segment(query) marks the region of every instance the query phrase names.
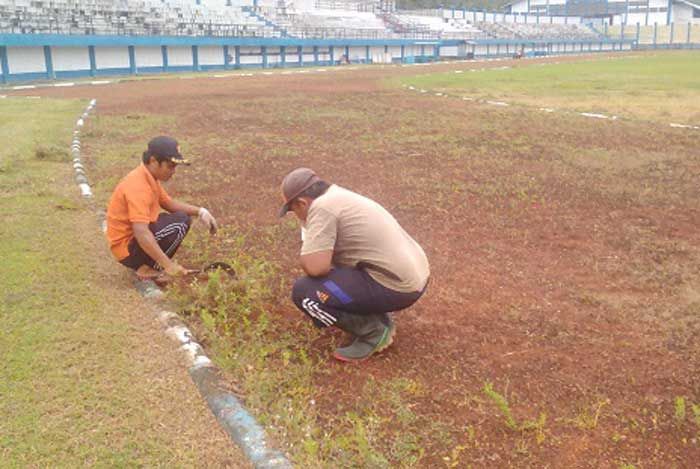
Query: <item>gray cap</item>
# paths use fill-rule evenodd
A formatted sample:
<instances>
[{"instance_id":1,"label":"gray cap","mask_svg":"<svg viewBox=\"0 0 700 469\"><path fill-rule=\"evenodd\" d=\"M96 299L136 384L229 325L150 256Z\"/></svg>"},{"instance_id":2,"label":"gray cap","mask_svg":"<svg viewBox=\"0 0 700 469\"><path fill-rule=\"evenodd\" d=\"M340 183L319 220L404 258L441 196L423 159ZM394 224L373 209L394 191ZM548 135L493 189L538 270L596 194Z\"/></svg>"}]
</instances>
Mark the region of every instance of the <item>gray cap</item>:
<instances>
[{"instance_id":1,"label":"gray cap","mask_svg":"<svg viewBox=\"0 0 700 469\"><path fill-rule=\"evenodd\" d=\"M314 171L308 168L297 168L284 177L281 187L285 203L281 208L279 212L279 216L282 217L290 210L289 205L296 197L315 183L321 180Z\"/></svg>"}]
</instances>

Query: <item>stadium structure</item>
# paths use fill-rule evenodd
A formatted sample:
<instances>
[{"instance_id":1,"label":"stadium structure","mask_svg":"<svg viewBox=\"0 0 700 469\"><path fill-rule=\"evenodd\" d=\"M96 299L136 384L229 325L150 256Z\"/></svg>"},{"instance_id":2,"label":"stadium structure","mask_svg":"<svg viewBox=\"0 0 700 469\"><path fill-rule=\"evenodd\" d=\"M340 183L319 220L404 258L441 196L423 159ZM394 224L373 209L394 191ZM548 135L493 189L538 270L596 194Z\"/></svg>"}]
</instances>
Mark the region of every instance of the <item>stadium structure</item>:
<instances>
[{"instance_id":1,"label":"stadium structure","mask_svg":"<svg viewBox=\"0 0 700 469\"><path fill-rule=\"evenodd\" d=\"M517 0L507 4L505 8L507 12L521 14L554 16L561 15L565 16L574 15L583 17L586 21L601 22L606 22L611 25L616 24L634 24L639 23L644 25L657 24L669 25L673 23L679 24L694 23L700 24L700 0L626 0L622 1L596 0Z\"/></svg>"},{"instance_id":2,"label":"stadium structure","mask_svg":"<svg viewBox=\"0 0 700 469\"><path fill-rule=\"evenodd\" d=\"M630 50L635 44L635 39L623 33L612 36L595 25L596 16L579 5L600 5L595 0L572 0L566 4L577 4L563 10L552 3L544 11L534 3L546 0L527 0L526 11L521 11L523 2L511 4L507 12L494 12L448 9L409 11L397 10L392 0L0 0L0 83L106 75L249 68L290 67L355 63L411 63L484 56L541 55L590 51ZM676 4L689 3L684 0L672 0Z\"/></svg>"}]
</instances>

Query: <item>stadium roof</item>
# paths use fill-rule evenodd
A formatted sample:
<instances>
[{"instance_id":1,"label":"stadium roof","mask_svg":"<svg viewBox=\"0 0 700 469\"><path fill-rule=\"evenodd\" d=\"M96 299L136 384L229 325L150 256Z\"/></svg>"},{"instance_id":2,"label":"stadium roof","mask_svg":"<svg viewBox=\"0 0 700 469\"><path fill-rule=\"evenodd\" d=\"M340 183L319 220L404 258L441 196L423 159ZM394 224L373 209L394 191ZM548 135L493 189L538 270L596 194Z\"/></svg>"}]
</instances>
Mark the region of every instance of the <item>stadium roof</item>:
<instances>
[{"instance_id":1,"label":"stadium roof","mask_svg":"<svg viewBox=\"0 0 700 469\"><path fill-rule=\"evenodd\" d=\"M682 3L696 9L700 9L700 0L691 1L689 0L673 0L674 3ZM512 0L503 4L500 8L503 9L509 6L512 6L518 3L528 1L526 0Z\"/></svg>"}]
</instances>

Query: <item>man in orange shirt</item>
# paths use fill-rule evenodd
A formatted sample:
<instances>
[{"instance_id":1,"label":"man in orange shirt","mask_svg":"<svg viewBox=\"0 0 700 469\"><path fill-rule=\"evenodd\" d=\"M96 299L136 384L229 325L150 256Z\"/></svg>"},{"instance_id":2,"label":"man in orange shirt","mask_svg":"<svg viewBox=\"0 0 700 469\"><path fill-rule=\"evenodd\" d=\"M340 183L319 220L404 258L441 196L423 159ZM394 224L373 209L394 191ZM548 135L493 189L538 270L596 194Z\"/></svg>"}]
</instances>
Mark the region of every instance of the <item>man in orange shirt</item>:
<instances>
[{"instance_id":1,"label":"man in orange shirt","mask_svg":"<svg viewBox=\"0 0 700 469\"><path fill-rule=\"evenodd\" d=\"M166 192L161 183L169 180L174 174L178 164L189 164L180 153L177 141L171 137L159 136L150 141L142 159L143 163L122 179L115 189L109 202L107 213L107 236L113 256L122 264L134 270L140 279L156 278L162 275L162 271L171 276L187 274L189 271L171 259L189 230L191 223L191 217L196 215L208 228L213 235L218 228L217 222L207 209L174 200ZM166 212L160 213L163 208Z\"/></svg>"}]
</instances>

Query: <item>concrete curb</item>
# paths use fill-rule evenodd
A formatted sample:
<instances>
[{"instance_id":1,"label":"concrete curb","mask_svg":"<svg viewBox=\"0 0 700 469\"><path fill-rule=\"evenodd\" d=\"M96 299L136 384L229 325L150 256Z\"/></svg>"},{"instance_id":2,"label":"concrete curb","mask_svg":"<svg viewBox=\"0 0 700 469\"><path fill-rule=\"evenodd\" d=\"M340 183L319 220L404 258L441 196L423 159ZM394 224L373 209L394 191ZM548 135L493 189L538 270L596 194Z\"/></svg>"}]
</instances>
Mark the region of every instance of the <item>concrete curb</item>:
<instances>
[{"instance_id":1,"label":"concrete curb","mask_svg":"<svg viewBox=\"0 0 700 469\"><path fill-rule=\"evenodd\" d=\"M71 153L73 166L75 174L75 179L81 192L81 196L85 198L92 198L92 193L81 158L81 153L80 132L82 127L97 103L97 99L92 99L81 116L76 122L73 133L73 139L71 145Z\"/></svg>"},{"instance_id":2,"label":"concrete curb","mask_svg":"<svg viewBox=\"0 0 700 469\"><path fill-rule=\"evenodd\" d=\"M220 424L229 436L243 451L246 456L257 469L292 469L292 465L282 453L268 447L264 430L246 409L237 397L227 391L219 370L205 354L203 349L189 330L175 313L162 310L157 313L157 319L165 328L165 334L180 345L179 349L184 353L188 361L188 371L192 380ZM94 98L76 123L71 148L76 182L83 198L89 199L93 196L81 158L80 130L97 103ZM137 281L135 287L145 299L157 299L165 296L153 281ZM103 212L99 212L102 232L107 230Z\"/></svg>"}]
</instances>

